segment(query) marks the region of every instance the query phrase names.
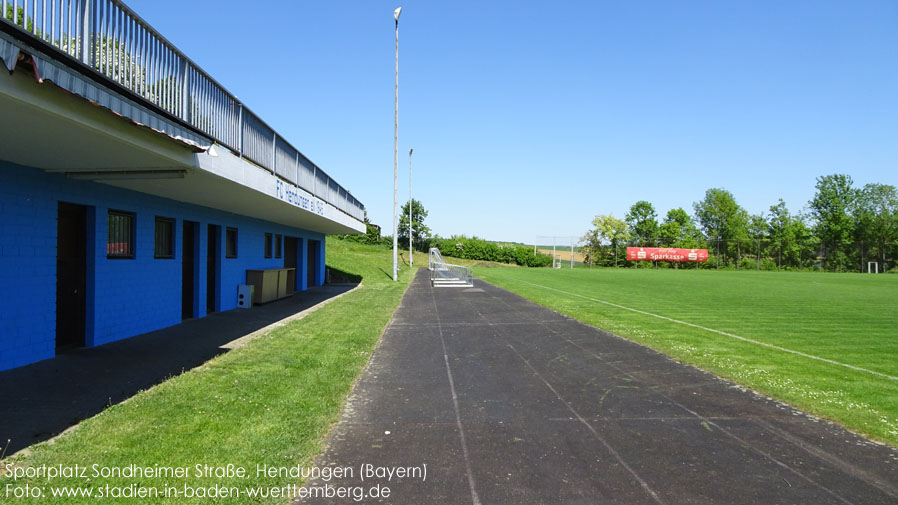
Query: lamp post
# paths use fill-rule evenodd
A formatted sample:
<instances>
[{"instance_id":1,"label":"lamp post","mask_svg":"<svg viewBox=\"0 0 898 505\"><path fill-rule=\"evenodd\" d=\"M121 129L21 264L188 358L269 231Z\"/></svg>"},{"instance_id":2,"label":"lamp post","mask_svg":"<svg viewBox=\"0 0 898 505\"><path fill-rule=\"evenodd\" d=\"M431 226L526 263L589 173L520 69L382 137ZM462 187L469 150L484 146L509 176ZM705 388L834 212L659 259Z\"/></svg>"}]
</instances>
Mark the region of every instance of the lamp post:
<instances>
[{"instance_id":1,"label":"lamp post","mask_svg":"<svg viewBox=\"0 0 898 505\"><path fill-rule=\"evenodd\" d=\"M398 21L401 11L401 7L394 9L395 31L395 97L394 102L395 106L394 113L394 170L393 235L393 280L398 281L398 214L397 209L398 193L398 53L399 49L398 34Z\"/></svg>"},{"instance_id":2,"label":"lamp post","mask_svg":"<svg viewBox=\"0 0 898 505\"><path fill-rule=\"evenodd\" d=\"M412 157L413 149L409 148L409 153L409 267L411 268L413 264L413 244L412 240L413 228L413 211L412 188Z\"/></svg>"}]
</instances>

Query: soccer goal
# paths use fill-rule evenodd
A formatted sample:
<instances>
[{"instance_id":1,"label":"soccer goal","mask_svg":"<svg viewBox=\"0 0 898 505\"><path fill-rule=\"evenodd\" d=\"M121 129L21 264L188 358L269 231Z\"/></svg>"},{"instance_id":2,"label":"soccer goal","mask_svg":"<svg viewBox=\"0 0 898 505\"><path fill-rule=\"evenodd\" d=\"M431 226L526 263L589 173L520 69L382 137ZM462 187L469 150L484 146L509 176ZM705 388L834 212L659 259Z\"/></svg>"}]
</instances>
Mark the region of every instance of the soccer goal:
<instances>
[{"instance_id":1,"label":"soccer goal","mask_svg":"<svg viewBox=\"0 0 898 505\"><path fill-rule=\"evenodd\" d=\"M473 276L471 268L447 263L443 259L438 248L431 248L429 254L429 268L431 275L431 282L433 287L473 287Z\"/></svg>"},{"instance_id":2,"label":"soccer goal","mask_svg":"<svg viewBox=\"0 0 898 505\"><path fill-rule=\"evenodd\" d=\"M537 253L551 255L553 259L552 263L552 267L556 269L567 268L573 269L575 263L583 261L579 249L579 239L574 236L536 236L534 243L534 257Z\"/></svg>"}]
</instances>

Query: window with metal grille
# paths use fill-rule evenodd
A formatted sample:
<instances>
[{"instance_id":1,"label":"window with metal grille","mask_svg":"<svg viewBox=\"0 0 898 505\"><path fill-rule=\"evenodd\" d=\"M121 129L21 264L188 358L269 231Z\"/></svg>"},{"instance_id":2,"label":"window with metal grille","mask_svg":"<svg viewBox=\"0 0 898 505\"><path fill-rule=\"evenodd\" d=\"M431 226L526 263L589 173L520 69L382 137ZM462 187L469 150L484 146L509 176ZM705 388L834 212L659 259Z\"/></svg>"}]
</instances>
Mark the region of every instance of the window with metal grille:
<instances>
[{"instance_id":1,"label":"window with metal grille","mask_svg":"<svg viewBox=\"0 0 898 505\"><path fill-rule=\"evenodd\" d=\"M272 239L272 233L264 233L264 258L272 258L272 247L271 243Z\"/></svg>"},{"instance_id":2,"label":"window with metal grille","mask_svg":"<svg viewBox=\"0 0 898 505\"><path fill-rule=\"evenodd\" d=\"M275 235L275 258L281 258L282 256L282 236L280 235Z\"/></svg>"},{"instance_id":3,"label":"window with metal grille","mask_svg":"<svg viewBox=\"0 0 898 505\"><path fill-rule=\"evenodd\" d=\"M238 250L237 246L238 240L237 229L229 227L226 230L226 258L237 258Z\"/></svg>"},{"instance_id":4,"label":"window with metal grille","mask_svg":"<svg viewBox=\"0 0 898 505\"><path fill-rule=\"evenodd\" d=\"M158 259L174 259L174 227L175 229L174 219L161 217L155 217L155 234L154 257Z\"/></svg>"},{"instance_id":5,"label":"window with metal grille","mask_svg":"<svg viewBox=\"0 0 898 505\"><path fill-rule=\"evenodd\" d=\"M108 210L107 248L107 258L114 259L134 259L134 243L135 215L132 213L114 210Z\"/></svg>"}]
</instances>

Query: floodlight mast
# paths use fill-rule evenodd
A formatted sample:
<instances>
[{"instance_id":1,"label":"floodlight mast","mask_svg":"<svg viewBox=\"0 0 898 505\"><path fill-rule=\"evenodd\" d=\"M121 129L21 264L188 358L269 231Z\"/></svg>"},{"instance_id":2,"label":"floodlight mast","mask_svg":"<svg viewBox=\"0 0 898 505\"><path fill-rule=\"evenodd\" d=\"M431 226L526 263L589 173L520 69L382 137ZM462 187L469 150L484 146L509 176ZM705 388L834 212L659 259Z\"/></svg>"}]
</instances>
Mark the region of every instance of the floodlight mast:
<instances>
[{"instance_id":1,"label":"floodlight mast","mask_svg":"<svg viewBox=\"0 0 898 505\"><path fill-rule=\"evenodd\" d=\"M409 150L409 267L411 268L413 264L413 253L412 232L413 228L412 223L413 223L412 186L412 156L413 150L411 147Z\"/></svg>"},{"instance_id":2,"label":"floodlight mast","mask_svg":"<svg viewBox=\"0 0 898 505\"><path fill-rule=\"evenodd\" d=\"M393 194L394 198L393 205L393 282L398 281L398 210L397 206L398 198L398 71L398 54L399 50L398 33L398 22L401 12L401 6L394 10L395 30L395 77L394 110L394 189Z\"/></svg>"}]
</instances>

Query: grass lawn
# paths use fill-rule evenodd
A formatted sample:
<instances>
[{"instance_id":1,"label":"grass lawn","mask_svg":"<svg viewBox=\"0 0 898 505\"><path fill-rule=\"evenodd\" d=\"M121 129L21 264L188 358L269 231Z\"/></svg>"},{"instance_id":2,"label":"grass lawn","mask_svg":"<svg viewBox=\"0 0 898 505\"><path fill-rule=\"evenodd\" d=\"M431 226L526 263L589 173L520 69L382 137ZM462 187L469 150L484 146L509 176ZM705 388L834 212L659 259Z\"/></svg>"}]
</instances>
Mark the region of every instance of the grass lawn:
<instances>
[{"instance_id":1,"label":"grass lawn","mask_svg":"<svg viewBox=\"0 0 898 505\"><path fill-rule=\"evenodd\" d=\"M183 492L184 487L274 487L300 483L290 479L256 476L257 465L281 467L309 466L322 447L322 440L337 419L348 392L367 361L414 274L403 268L398 284L391 281L392 261L390 250L327 239L327 265L363 277L362 287L305 317L148 390L85 421L54 442L32 446L30 454L6 459L1 466L40 468L44 465L67 468L87 465L89 478L28 478L14 482L0 473L0 503L98 503L97 498L51 498L50 486L108 492L105 486L145 486L155 488L162 495L167 486ZM94 463L102 467L153 466L190 468L188 478L94 478L91 470ZM284 498L250 498L245 496L208 499L203 497L186 498L178 497L145 499L133 498L103 499L99 503L234 503L286 503ZM196 464L218 467L230 464L247 469L248 477L195 477ZM35 486L43 488L43 499L17 499L8 495L10 483L14 487ZM420 264L426 265L426 255L421 255Z\"/></svg>"},{"instance_id":2,"label":"grass lawn","mask_svg":"<svg viewBox=\"0 0 898 505\"><path fill-rule=\"evenodd\" d=\"M689 363L877 439L898 447L898 375L898 312L895 305L898 288L898 276L884 275L710 271L700 270L560 269L477 269L474 275L587 323L649 346L684 363ZM826 362L625 309L634 309L719 331L839 363ZM863 368L892 378L840 365ZM595 300L613 303L619 308Z\"/></svg>"}]
</instances>

